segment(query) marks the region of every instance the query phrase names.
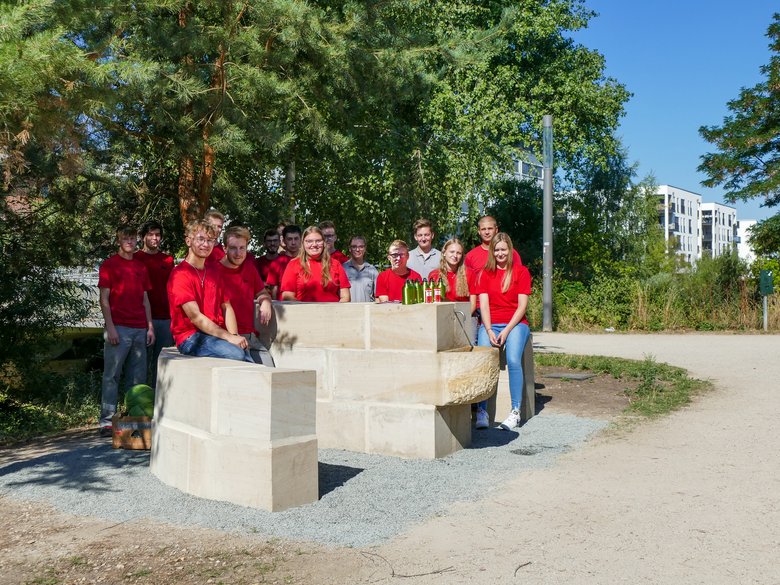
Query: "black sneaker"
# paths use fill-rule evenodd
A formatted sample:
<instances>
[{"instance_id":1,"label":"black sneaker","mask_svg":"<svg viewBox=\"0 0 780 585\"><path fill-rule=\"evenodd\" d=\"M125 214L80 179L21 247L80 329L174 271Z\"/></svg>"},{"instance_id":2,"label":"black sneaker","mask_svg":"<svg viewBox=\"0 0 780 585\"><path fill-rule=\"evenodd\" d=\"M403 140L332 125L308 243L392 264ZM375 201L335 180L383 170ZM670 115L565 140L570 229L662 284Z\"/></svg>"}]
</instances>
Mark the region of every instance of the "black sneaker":
<instances>
[{"instance_id":1,"label":"black sneaker","mask_svg":"<svg viewBox=\"0 0 780 585\"><path fill-rule=\"evenodd\" d=\"M107 438L112 437L113 433L113 431L112 426L102 426L99 430L99 436L102 438Z\"/></svg>"}]
</instances>

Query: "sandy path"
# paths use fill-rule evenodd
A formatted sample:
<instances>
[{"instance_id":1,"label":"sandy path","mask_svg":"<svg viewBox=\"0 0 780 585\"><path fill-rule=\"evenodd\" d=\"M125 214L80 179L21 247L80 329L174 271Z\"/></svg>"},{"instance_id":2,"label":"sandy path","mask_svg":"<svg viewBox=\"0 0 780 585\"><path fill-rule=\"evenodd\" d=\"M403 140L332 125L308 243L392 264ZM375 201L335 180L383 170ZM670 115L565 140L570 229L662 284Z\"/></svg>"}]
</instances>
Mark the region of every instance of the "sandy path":
<instances>
[{"instance_id":1,"label":"sandy path","mask_svg":"<svg viewBox=\"0 0 780 585\"><path fill-rule=\"evenodd\" d=\"M517 477L495 478L506 485L481 502L456 506L446 515L427 522L385 545L371 550L377 557L357 552L341 555L345 564L341 571L330 568L320 582L397 582L399 574L421 576L402 580L415 583L634 583L707 584L780 583L780 425L775 421L780 413L780 336L720 335L595 335L535 334L536 344L550 350L638 358L650 353L658 360L685 367L695 376L715 380L717 389L688 408L656 422L646 424L626 435L597 440L561 459L555 468L530 472Z\"/></svg>"}]
</instances>

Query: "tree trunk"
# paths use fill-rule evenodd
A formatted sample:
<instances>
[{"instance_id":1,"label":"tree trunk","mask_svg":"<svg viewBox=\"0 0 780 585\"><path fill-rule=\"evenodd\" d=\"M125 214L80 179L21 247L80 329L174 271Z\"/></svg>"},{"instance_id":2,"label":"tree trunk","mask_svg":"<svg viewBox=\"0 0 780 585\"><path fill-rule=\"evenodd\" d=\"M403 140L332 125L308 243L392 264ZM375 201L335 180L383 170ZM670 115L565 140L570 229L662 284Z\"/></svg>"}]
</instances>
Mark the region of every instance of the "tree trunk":
<instances>
[{"instance_id":1,"label":"tree trunk","mask_svg":"<svg viewBox=\"0 0 780 585\"><path fill-rule=\"evenodd\" d=\"M186 155L180 159L179 166L178 194L181 218L184 226L200 217L202 213L199 200L196 195L195 186L195 166L193 157Z\"/></svg>"},{"instance_id":2,"label":"tree trunk","mask_svg":"<svg viewBox=\"0 0 780 585\"><path fill-rule=\"evenodd\" d=\"M294 158L288 162L287 171L285 178L284 187L285 196L289 204L289 218L292 223L295 223L295 212L296 208L295 189L295 162Z\"/></svg>"}]
</instances>

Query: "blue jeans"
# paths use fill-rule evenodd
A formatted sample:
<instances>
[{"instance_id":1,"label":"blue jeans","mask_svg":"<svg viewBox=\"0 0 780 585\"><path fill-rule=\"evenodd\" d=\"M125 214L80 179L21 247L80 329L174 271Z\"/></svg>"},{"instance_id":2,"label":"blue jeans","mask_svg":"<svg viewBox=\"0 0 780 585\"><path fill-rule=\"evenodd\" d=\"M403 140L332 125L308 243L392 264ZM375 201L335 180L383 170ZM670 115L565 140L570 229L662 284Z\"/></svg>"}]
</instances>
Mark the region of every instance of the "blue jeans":
<instances>
[{"instance_id":1,"label":"blue jeans","mask_svg":"<svg viewBox=\"0 0 780 585\"><path fill-rule=\"evenodd\" d=\"M524 349L530 334L529 326L524 323L519 323L508 334L504 348L509 379L509 385L512 410L519 409L521 404L523 391L523 373L522 360ZM478 346L491 346L489 337L484 325L480 325L478 333ZM507 324L493 324L492 329L496 335L500 334ZM488 401L479 402L479 407L485 409Z\"/></svg>"},{"instance_id":2,"label":"blue jeans","mask_svg":"<svg viewBox=\"0 0 780 585\"><path fill-rule=\"evenodd\" d=\"M182 342L178 347L179 352L183 354L198 357L212 357L255 363L247 351L222 339L198 331Z\"/></svg>"},{"instance_id":3,"label":"blue jeans","mask_svg":"<svg viewBox=\"0 0 780 585\"><path fill-rule=\"evenodd\" d=\"M147 330L143 328L132 328L121 326L115 326L120 342L115 346L106 340L104 344L104 370L102 380L102 388L100 426L111 426L111 420L117 409L119 383L124 369L125 391L135 385L146 383L147 366L146 355L146 336Z\"/></svg>"},{"instance_id":4,"label":"blue jeans","mask_svg":"<svg viewBox=\"0 0 780 585\"><path fill-rule=\"evenodd\" d=\"M155 336L155 343L153 348L147 348L147 357L149 376L149 385L156 388L157 372L157 364L159 355L164 347L170 347L174 345L173 339L170 328L171 319L153 319L153 323Z\"/></svg>"}]
</instances>

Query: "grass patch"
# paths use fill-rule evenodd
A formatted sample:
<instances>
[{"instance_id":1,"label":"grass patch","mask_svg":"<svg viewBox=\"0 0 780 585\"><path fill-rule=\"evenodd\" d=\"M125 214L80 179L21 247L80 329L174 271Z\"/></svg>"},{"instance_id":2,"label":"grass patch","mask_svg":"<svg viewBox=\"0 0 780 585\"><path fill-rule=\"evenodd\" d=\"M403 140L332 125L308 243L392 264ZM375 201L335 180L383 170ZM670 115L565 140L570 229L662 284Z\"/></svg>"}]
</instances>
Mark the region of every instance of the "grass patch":
<instances>
[{"instance_id":1,"label":"grass patch","mask_svg":"<svg viewBox=\"0 0 780 585\"><path fill-rule=\"evenodd\" d=\"M534 356L536 365L551 367L564 367L588 371L598 374L610 375L614 378L633 382L625 391L631 401L628 411L648 417L663 415L690 403L692 397L712 388L712 383L692 378L681 368L657 362L651 355L641 361L610 357L536 352Z\"/></svg>"}]
</instances>

